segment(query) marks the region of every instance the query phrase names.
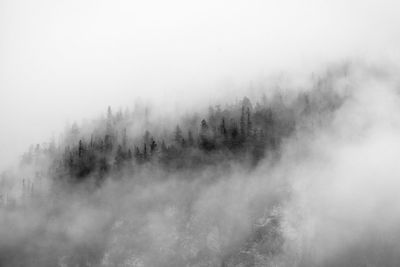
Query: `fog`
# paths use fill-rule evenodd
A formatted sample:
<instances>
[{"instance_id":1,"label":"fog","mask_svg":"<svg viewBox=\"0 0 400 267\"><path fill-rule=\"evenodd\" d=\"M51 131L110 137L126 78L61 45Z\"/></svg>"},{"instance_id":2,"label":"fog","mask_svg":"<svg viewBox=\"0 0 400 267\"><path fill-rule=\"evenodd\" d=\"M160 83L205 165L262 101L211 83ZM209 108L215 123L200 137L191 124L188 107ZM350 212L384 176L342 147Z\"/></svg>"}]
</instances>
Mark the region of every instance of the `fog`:
<instances>
[{"instance_id":1,"label":"fog","mask_svg":"<svg viewBox=\"0 0 400 267\"><path fill-rule=\"evenodd\" d=\"M0 4L0 126L0 192L0 266L398 266L400 261L400 200L397 192L400 154L400 37L397 1L253 1L70 1L50 1L2 0Z\"/></svg>"},{"instance_id":2,"label":"fog","mask_svg":"<svg viewBox=\"0 0 400 267\"><path fill-rule=\"evenodd\" d=\"M399 32L398 1L288 1L203 1L199 2L175 1L51 1L1 0L0 7L0 122L3 137L0 142L0 166L7 166L32 143L40 143L52 136L56 138L66 123L93 117L103 111L105 106L132 106L138 98L172 109L176 107L191 107L195 104L209 102L218 98L223 102L242 97L244 88L256 87L268 76L280 77L281 73L311 73L328 63L356 58L381 61L398 62Z\"/></svg>"},{"instance_id":3,"label":"fog","mask_svg":"<svg viewBox=\"0 0 400 267\"><path fill-rule=\"evenodd\" d=\"M102 169L86 172L85 161L90 160L90 151L96 148L96 135L101 134L102 124L112 124L115 131L131 120L109 111L107 117L79 126L79 148L72 130L57 148L39 148L24 157L23 163L3 174L1 183L0 262L6 266L297 266L348 266L352 265L397 266L400 259L397 252L400 245L398 237L399 213L397 187L400 119L399 114L399 82L396 69L382 65L352 64L338 65L324 71L302 91L277 89L278 97L271 95L263 105L279 111L273 115L273 127L278 139L266 147L266 154L251 161L251 146L245 143L229 152L220 147L212 148L203 144L200 130L199 145L189 146L167 143L169 147L146 156L146 149L136 149L134 162L129 157L120 164L119 150L112 152L114 156L108 171ZM133 113L135 123L127 129L128 139L122 138L122 143L141 142L135 136L142 136L145 124L156 139L164 137L168 141L168 121L143 122ZM259 127L256 118L264 108L254 107L253 127ZM84 142L87 132L92 133L90 145ZM212 116L218 116L218 112L209 114L208 124L212 125ZM166 130L157 130L160 123L165 124ZM296 118L294 128L290 126L292 116ZM177 148L184 156L174 154ZM274 136L274 132L267 132L266 136Z\"/></svg>"}]
</instances>

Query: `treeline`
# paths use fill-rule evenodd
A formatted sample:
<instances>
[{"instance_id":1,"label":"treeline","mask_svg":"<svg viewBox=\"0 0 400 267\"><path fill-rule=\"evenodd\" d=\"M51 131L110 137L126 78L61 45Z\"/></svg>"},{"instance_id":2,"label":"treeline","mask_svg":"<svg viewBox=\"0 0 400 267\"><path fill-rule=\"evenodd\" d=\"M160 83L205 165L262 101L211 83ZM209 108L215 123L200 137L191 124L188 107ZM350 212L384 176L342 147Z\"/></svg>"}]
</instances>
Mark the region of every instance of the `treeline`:
<instances>
[{"instance_id":1,"label":"treeline","mask_svg":"<svg viewBox=\"0 0 400 267\"><path fill-rule=\"evenodd\" d=\"M105 116L95 122L90 129L73 124L66 132L63 141L57 145L53 141L42 147L38 145L24 155L23 162L28 163L42 159L50 159L50 163L44 165L49 166L49 174L58 179L81 181L91 177L99 181L108 175L132 174L143 166L151 165L169 171L181 169L201 168L207 165L216 165L234 161L240 164L255 165L268 154L277 155L283 139L288 137L300 127L312 127L316 123L320 123L332 115L334 110L340 106L345 95L333 89L337 77L328 76L315 82L312 89L294 94L277 93L269 97L263 96L253 105L247 96L232 105L210 107L208 111L202 115L187 115L174 126L167 122L156 121L151 123L136 121L148 113L148 109L139 115L128 112L114 111L109 107Z\"/></svg>"},{"instance_id":2,"label":"treeline","mask_svg":"<svg viewBox=\"0 0 400 267\"><path fill-rule=\"evenodd\" d=\"M91 175L101 179L110 172L132 171L144 164L152 164L169 170L185 168L196 168L208 164L217 164L227 160L240 159L249 160L253 165L264 157L266 151L277 149L282 138L294 130L295 126L294 120L288 121L283 124L279 121L271 108L254 108L246 96L238 105L222 110L218 107L209 109L208 116L200 120L197 127L177 124L172 131L166 133L165 136L152 134L151 130L145 130L142 138L131 138L127 133L127 128L120 129L115 125L124 125L123 121L129 121L129 118L115 116L109 106L106 119L102 122L106 125L104 134L93 132L89 139L81 138L74 144L66 146L61 156L57 161L56 175L72 177L79 180ZM70 131L75 132L76 128Z\"/></svg>"}]
</instances>

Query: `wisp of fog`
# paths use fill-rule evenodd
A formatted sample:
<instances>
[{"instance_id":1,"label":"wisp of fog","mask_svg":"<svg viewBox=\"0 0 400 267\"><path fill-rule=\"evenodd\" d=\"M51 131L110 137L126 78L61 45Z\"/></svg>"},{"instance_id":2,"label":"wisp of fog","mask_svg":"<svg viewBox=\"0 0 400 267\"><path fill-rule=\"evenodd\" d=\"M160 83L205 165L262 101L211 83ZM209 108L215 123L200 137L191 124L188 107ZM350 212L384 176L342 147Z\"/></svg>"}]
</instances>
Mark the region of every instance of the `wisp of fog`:
<instances>
[{"instance_id":1,"label":"wisp of fog","mask_svg":"<svg viewBox=\"0 0 400 267\"><path fill-rule=\"evenodd\" d=\"M355 62L335 65L299 84L291 83L295 89L278 87L272 92L238 101L168 118L155 107L141 106L124 110L109 108L105 113L90 121L68 125L60 140L33 146L24 155L18 165L3 172L0 182L0 266L397 266L400 261L400 201L398 192L400 167L400 106L398 73L395 68Z\"/></svg>"}]
</instances>

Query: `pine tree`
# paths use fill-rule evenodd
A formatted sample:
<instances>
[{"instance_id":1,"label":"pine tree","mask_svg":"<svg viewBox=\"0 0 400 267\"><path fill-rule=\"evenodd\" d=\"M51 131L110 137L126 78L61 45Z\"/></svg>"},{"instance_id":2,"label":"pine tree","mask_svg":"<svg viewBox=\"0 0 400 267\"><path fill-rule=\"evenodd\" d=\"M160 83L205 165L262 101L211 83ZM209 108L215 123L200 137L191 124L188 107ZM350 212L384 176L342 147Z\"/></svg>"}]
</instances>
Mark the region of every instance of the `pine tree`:
<instances>
[{"instance_id":1,"label":"pine tree","mask_svg":"<svg viewBox=\"0 0 400 267\"><path fill-rule=\"evenodd\" d=\"M225 137L227 136L227 131L225 123L225 118L222 118L220 128L220 134Z\"/></svg>"},{"instance_id":2,"label":"pine tree","mask_svg":"<svg viewBox=\"0 0 400 267\"><path fill-rule=\"evenodd\" d=\"M244 139L246 135L245 114L245 109L243 105L241 110L240 125L240 134L242 139Z\"/></svg>"},{"instance_id":3,"label":"pine tree","mask_svg":"<svg viewBox=\"0 0 400 267\"><path fill-rule=\"evenodd\" d=\"M82 140L79 140L78 154L79 158L81 158L83 153L83 149L84 151Z\"/></svg>"},{"instance_id":4,"label":"pine tree","mask_svg":"<svg viewBox=\"0 0 400 267\"><path fill-rule=\"evenodd\" d=\"M107 113L106 129L107 135L110 135L111 137L113 130L113 118L112 111L110 106L108 106Z\"/></svg>"},{"instance_id":5,"label":"pine tree","mask_svg":"<svg viewBox=\"0 0 400 267\"><path fill-rule=\"evenodd\" d=\"M118 145L118 146L115 158L115 165L116 163L117 167L120 167L121 166L125 158L124 156L123 149L121 145Z\"/></svg>"},{"instance_id":6,"label":"pine tree","mask_svg":"<svg viewBox=\"0 0 400 267\"><path fill-rule=\"evenodd\" d=\"M157 144L153 138L151 138L150 145L150 151L152 155L156 152Z\"/></svg>"},{"instance_id":7,"label":"pine tree","mask_svg":"<svg viewBox=\"0 0 400 267\"><path fill-rule=\"evenodd\" d=\"M181 145L184 149L186 146L186 141L183 137L181 141Z\"/></svg>"},{"instance_id":8,"label":"pine tree","mask_svg":"<svg viewBox=\"0 0 400 267\"><path fill-rule=\"evenodd\" d=\"M210 136L211 134L208 126L206 121L203 119L201 122L200 137L199 135L200 146L202 149L207 150L209 151L214 149L215 147L215 140L213 140L212 136Z\"/></svg>"},{"instance_id":9,"label":"pine tree","mask_svg":"<svg viewBox=\"0 0 400 267\"><path fill-rule=\"evenodd\" d=\"M232 118L230 122L229 133L229 143L228 143L230 148L233 148L237 146L239 142L240 139L238 125L237 127L237 122L233 119Z\"/></svg>"},{"instance_id":10,"label":"pine tree","mask_svg":"<svg viewBox=\"0 0 400 267\"><path fill-rule=\"evenodd\" d=\"M201 122L201 134L207 134L208 128L208 127L207 123L205 119L204 118Z\"/></svg>"},{"instance_id":11,"label":"pine tree","mask_svg":"<svg viewBox=\"0 0 400 267\"><path fill-rule=\"evenodd\" d=\"M106 134L104 140L105 151L108 152L112 151L113 149L113 145L112 136L108 134Z\"/></svg>"},{"instance_id":12,"label":"pine tree","mask_svg":"<svg viewBox=\"0 0 400 267\"><path fill-rule=\"evenodd\" d=\"M248 106L247 111L247 136L250 136L252 132L252 125L251 116L250 109Z\"/></svg>"},{"instance_id":13,"label":"pine tree","mask_svg":"<svg viewBox=\"0 0 400 267\"><path fill-rule=\"evenodd\" d=\"M107 113L107 119L110 120L112 119L112 111L110 106L108 106Z\"/></svg>"},{"instance_id":14,"label":"pine tree","mask_svg":"<svg viewBox=\"0 0 400 267\"><path fill-rule=\"evenodd\" d=\"M183 139L182 132L179 126L180 125L177 125L175 131L174 140L177 144L181 145L182 139Z\"/></svg>"},{"instance_id":15,"label":"pine tree","mask_svg":"<svg viewBox=\"0 0 400 267\"><path fill-rule=\"evenodd\" d=\"M147 159L148 155L147 154L147 147L146 143L144 143L143 152L143 159Z\"/></svg>"}]
</instances>

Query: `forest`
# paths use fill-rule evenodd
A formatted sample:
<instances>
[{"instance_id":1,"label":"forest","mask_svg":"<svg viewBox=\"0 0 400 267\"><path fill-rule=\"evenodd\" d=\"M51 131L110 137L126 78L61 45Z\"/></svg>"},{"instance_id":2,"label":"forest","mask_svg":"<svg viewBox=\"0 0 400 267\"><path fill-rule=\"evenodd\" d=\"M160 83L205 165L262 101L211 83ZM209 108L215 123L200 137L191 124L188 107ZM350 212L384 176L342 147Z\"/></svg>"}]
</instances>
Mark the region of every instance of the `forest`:
<instances>
[{"instance_id":1,"label":"forest","mask_svg":"<svg viewBox=\"0 0 400 267\"><path fill-rule=\"evenodd\" d=\"M329 79L319 80L315 90L300 93L296 96L285 96L279 91L269 99L264 95L253 105L248 97L222 108L221 105L210 106L203 116L197 114L187 115L176 122L175 126L154 122L148 122L147 109L131 112L129 110L113 112L111 107L107 108L105 115L88 125L79 126L75 123L68 127L63 138L58 145L53 141L32 147L22 157L21 163L29 165L42 157L50 159L49 167L47 171L52 178L57 181L81 182L90 178L98 183L111 176L134 175L135 171L144 167L149 168L153 167L168 171L193 170L212 165L223 165L231 162L252 168L268 155L278 157L281 141L291 136L303 122L317 116L321 119L325 113L327 114L340 107L343 97L330 90ZM131 131L135 123L140 125L141 131Z\"/></svg>"},{"instance_id":2,"label":"forest","mask_svg":"<svg viewBox=\"0 0 400 267\"><path fill-rule=\"evenodd\" d=\"M203 109L170 117L157 117L152 109L144 105L123 109L108 107L97 118L67 125L63 134L44 143L32 145L22 156L16 168L3 171L0 178L0 266L278 266L349 266L355 263L363 266L372 262L379 266L395 266L399 259L393 249L372 253L383 246L396 248L397 240L387 238L397 230L378 223L364 224L365 220L375 222L376 213L387 214L369 198L373 192L385 199L370 176L384 170L372 160L369 168L364 166L363 159L380 155L364 149L380 149L379 123L392 116L393 112L374 117L347 120L349 114L359 114L359 110L368 109L370 114L377 113L370 101L381 101L389 107L386 95L379 95L376 90L358 90L366 77L347 65L329 69L317 78L313 76L305 86L295 90L273 89L256 97L246 97L229 104L213 105ZM354 199L360 203L355 211L351 204ZM357 230L346 225L360 225ZM342 240L348 240L344 250ZM362 70L372 76L370 69Z\"/></svg>"}]
</instances>

